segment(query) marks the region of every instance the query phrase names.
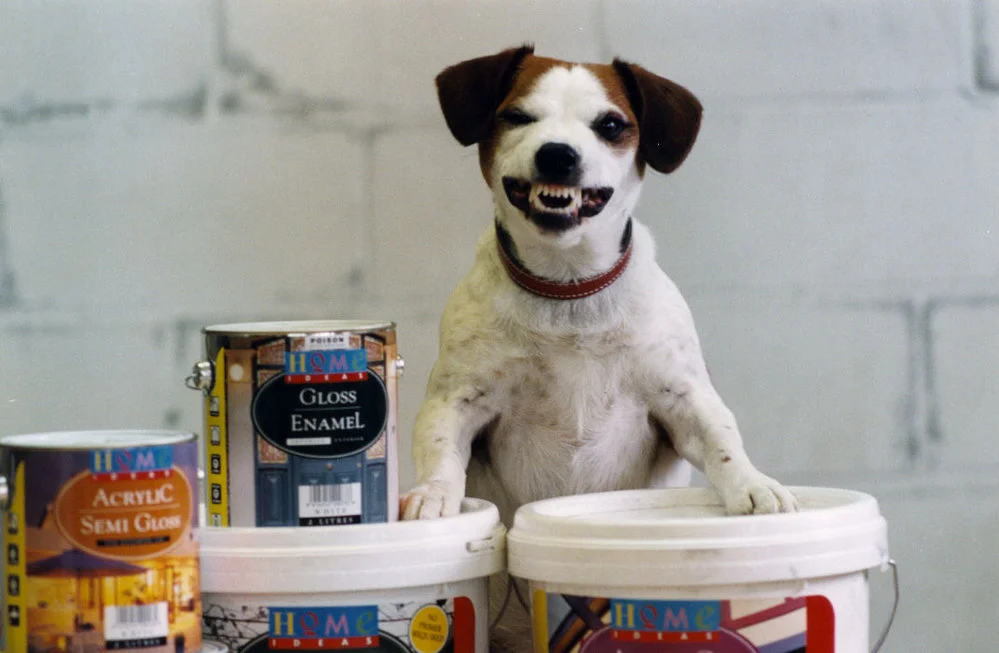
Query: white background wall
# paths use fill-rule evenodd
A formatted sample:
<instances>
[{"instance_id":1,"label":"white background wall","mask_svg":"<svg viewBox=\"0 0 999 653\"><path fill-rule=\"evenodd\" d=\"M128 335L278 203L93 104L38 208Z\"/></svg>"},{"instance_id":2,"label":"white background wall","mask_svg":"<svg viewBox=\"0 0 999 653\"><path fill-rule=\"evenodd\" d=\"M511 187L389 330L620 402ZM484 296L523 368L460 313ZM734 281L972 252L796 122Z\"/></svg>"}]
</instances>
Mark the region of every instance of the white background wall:
<instances>
[{"instance_id":1,"label":"white background wall","mask_svg":"<svg viewBox=\"0 0 999 653\"><path fill-rule=\"evenodd\" d=\"M658 235L661 263L685 292L695 312L714 377L741 422L751 454L762 468L788 482L857 488L876 494L889 521L892 552L902 566L903 602L888 652L987 651L999 640L999 409L999 0L724 0L394 1L148 0L141 2L5 0L0 15L0 433L92 427L201 427L200 402L181 382L200 352L200 326L225 320L370 316L395 320L408 366L401 394L403 450L436 349L436 321L450 290L471 263L474 241L492 217L473 154L451 141L437 110L431 79L445 65L531 40L542 54L601 62L620 54L690 87L707 107L702 134L687 164L672 176L650 178L637 214ZM874 630L884 617L889 585L874 577Z\"/></svg>"}]
</instances>

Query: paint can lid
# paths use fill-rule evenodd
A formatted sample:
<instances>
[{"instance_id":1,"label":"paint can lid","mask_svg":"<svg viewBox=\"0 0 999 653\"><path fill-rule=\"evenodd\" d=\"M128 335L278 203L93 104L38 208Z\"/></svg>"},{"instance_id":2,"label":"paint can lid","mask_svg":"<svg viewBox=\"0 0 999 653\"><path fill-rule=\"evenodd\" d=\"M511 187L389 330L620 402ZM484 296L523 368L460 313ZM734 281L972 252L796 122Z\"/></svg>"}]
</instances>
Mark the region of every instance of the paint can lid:
<instances>
[{"instance_id":1,"label":"paint can lid","mask_svg":"<svg viewBox=\"0 0 999 653\"><path fill-rule=\"evenodd\" d=\"M853 573L888 563L887 527L876 500L867 494L842 489L791 487L802 509L796 513L769 515L727 516L717 493L708 488L681 488L611 492L547 500L529 504L517 511L508 539L510 574L529 580L601 587L665 587L723 585L797 580Z\"/></svg>"},{"instance_id":2,"label":"paint can lid","mask_svg":"<svg viewBox=\"0 0 999 653\"><path fill-rule=\"evenodd\" d=\"M200 532L202 569L201 588L203 593L268 594L338 593L421 586L455 582L488 576L501 570L505 561L505 532L495 506L483 500L464 499L460 515L442 519L321 527L202 528Z\"/></svg>"},{"instance_id":3,"label":"paint can lid","mask_svg":"<svg viewBox=\"0 0 999 653\"><path fill-rule=\"evenodd\" d=\"M193 433L161 430L96 430L92 431L68 431L9 435L0 437L0 447L9 448L55 450L73 450L112 449L174 445L193 441L197 439Z\"/></svg>"},{"instance_id":4,"label":"paint can lid","mask_svg":"<svg viewBox=\"0 0 999 653\"><path fill-rule=\"evenodd\" d=\"M232 337L283 336L290 335L346 332L355 333L369 333L379 331L395 329L396 325L393 321L352 319L350 320L317 320L295 321L251 322L212 325L204 327L203 332L207 334L224 334Z\"/></svg>"}]
</instances>

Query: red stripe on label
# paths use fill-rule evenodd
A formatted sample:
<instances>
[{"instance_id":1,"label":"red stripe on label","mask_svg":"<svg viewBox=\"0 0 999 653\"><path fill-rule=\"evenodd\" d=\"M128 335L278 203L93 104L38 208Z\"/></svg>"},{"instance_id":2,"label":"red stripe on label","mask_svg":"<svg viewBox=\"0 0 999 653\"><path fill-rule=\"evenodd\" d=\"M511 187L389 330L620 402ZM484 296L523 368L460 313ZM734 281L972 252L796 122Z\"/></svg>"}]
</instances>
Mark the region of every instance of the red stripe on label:
<instances>
[{"instance_id":1,"label":"red stripe on label","mask_svg":"<svg viewBox=\"0 0 999 653\"><path fill-rule=\"evenodd\" d=\"M315 384L365 381L367 378L367 372L353 372L351 373L329 374L286 374L284 378L286 384L304 384L311 383Z\"/></svg>"},{"instance_id":2,"label":"red stripe on label","mask_svg":"<svg viewBox=\"0 0 999 653\"><path fill-rule=\"evenodd\" d=\"M366 636L365 637L327 638L269 638L269 647L273 650L338 650L360 648L376 648L379 644L379 636Z\"/></svg>"},{"instance_id":3,"label":"red stripe on label","mask_svg":"<svg viewBox=\"0 0 999 653\"><path fill-rule=\"evenodd\" d=\"M453 619L454 637L454 653L475 653L475 609L471 600L467 597L462 596L454 599L454 615Z\"/></svg>"},{"instance_id":4,"label":"red stripe on label","mask_svg":"<svg viewBox=\"0 0 999 653\"><path fill-rule=\"evenodd\" d=\"M832 604L825 596L807 596L806 602L807 618L806 649L807 653L835 653L835 617Z\"/></svg>"}]
</instances>

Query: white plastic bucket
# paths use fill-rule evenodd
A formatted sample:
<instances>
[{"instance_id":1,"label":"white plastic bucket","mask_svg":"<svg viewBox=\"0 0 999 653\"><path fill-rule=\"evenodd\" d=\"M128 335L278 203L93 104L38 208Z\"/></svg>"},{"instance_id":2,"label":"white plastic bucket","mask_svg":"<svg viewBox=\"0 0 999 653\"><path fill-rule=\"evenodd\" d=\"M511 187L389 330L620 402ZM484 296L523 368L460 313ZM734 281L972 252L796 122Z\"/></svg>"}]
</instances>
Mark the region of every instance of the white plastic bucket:
<instances>
[{"instance_id":1,"label":"white plastic bucket","mask_svg":"<svg viewBox=\"0 0 999 653\"><path fill-rule=\"evenodd\" d=\"M869 599L867 570L888 563L886 524L873 497L844 489L792 488L803 509L795 514L727 517L715 492L705 488L617 492L549 500L523 506L517 513L508 538L510 574L530 582L535 652L646 653L653 651L664 653L787 653L806 650L810 653L866 653L869 649Z\"/></svg>"},{"instance_id":2,"label":"white plastic bucket","mask_svg":"<svg viewBox=\"0 0 999 653\"><path fill-rule=\"evenodd\" d=\"M282 528L208 528L201 531L202 586L205 637L228 644L232 653L256 653L272 650L331 650L354 647L377 653L437 653L449 645L454 653L488 653L488 576L503 569L505 532L496 507L485 501L466 499L457 517L433 520L296 529Z\"/></svg>"}]
</instances>

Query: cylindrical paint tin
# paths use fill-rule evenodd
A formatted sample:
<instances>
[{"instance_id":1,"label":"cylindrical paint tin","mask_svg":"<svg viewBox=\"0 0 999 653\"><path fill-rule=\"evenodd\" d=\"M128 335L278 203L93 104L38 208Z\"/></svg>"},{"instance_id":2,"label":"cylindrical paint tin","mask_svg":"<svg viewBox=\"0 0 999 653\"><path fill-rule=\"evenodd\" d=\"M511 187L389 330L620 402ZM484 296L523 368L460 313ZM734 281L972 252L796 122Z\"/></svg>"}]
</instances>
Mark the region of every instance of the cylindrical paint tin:
<instances>
[{"instance_id":1,"label":"cylindrical paint tin","mask_svg":"<svg viewBox=\"0 0 999 653\"><path fill-rule=\"evenodd\" d=\"M0 438L0 471L9 489L2 524L5 569L3 599L3 652L16 653L43 651L130 651L146 653L194 653L201 649L201 609L198 550L197 475L198 448L194 434L159 431L82 431L8 436Z\"/></svg>"},{"instance_id":2,"label":"cylindrical paint tin","mask_svg":"<svg viewBox=\"0 0 999 653\"><path fill-rule=\"evenodd\" d=\"M705 487L617 492L542 501L520 508L509 536L509 572L530 582L535 653L641 653L652 650L668 653L788 653L805 650L826 653L867 653L869 645L868 570L888 563L886 524L873 497L853 491L818 488L792 488L802 507L800 513L728 517L716 494Z\"/></svg>"},{"instance_id":3,"label":"cylindrical paint tin","mask_svg":"<svg viewBox=\"0 0 999 653\"><path fill-rule=\"evenodd\" d=\"M314 321L231 324L205 327L205 360L197 364L189 384L205 391L206 501L210 526L325 526L393 521L398 518L397 381L402 365L397 352L395 325L390 322L340 321Z\"/></svg>"},{"instance_id":4,"label":"cylindrical paint tin","mask_svg":"<svg viewBox=\"0 0 999 653\"><path fill-rule=\"evenodd\" d=\"M390 653L488 653L488 577L502 570L505 560L505 534L496 507L483 500L465 499L460 515L443 519L305 529L273 528L203 529L202 534L204 635L227 644L233 653L261 653L290 650L351 650Z\"/></svg>"}]
</instances>

